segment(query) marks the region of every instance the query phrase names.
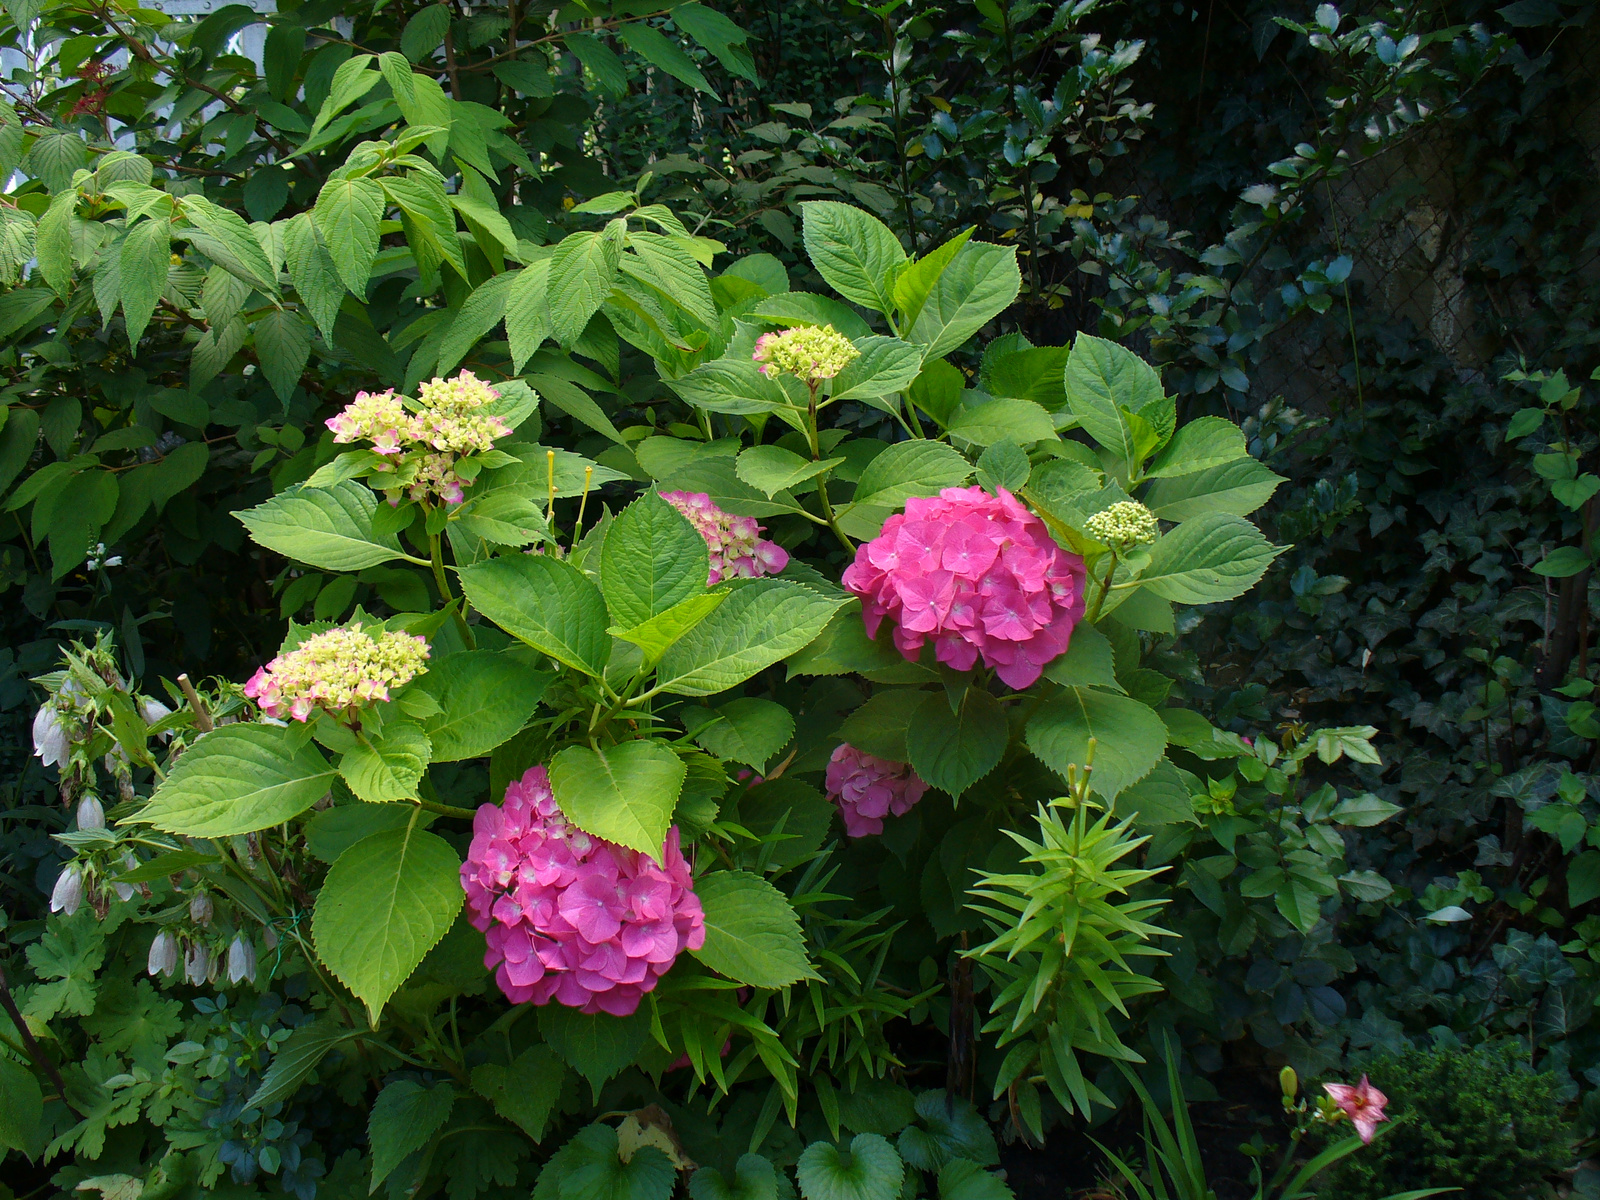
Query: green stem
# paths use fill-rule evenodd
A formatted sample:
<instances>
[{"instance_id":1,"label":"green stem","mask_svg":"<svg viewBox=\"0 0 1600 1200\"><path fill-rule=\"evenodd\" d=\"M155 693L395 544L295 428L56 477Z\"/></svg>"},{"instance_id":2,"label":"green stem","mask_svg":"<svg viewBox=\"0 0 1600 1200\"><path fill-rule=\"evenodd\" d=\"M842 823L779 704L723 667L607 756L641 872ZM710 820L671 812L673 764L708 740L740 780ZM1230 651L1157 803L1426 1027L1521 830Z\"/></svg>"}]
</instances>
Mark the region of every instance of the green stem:
<instances>
[{"instance_id":1,"label":"green stem","mask_svg":"<svg viewBox=\"0 0 1600 1200\"><path fill-rule=\"evenodd\" d=\"M445 804L440 802L427 800L420 797L413 797L413 802L423 809L437 814L462 818L470 820L476 816L476 812L471 809Z\"/></svg>"},{"instance_id":2,"label":"green stem","mask_svg":"<svg viewBox=\"0 0 1600 1200\"><path fill-rule=\"evenodd\" d=\"M855 546L840 528L827 493L827 472L817 479L817 492L827 524L848 554L855 554ZM808 384L810 392L807 419L806 434L814 462L821 459L820 443L817 422L817 383L811 380Z\"/></svg>"},{"instance_id":3,"label":"green stem","mask_svg":"<svg viewBox=\"0 0 1600 1200\"><path fill-rule=\"evenodd\" d=\"M434 578L443 602L447 604L451 603L456 599L449 586L442 557L442 536L436 533L429 535L430 559ZM458 629L467 648L476 650L476 640L465 618L463 601L462 606L455 609L454 616Z\"/></svg>"},{"instance_id":4,"label":"green stem","mask_svg":"<svg viewBox=\"0 0 1600 1200\"><path fill-rule=\"evenodd\" d=\"M1113 549L1110 553L1109 564L1100 589L1093 606L1086 619L1091 625L1098 620L1106 598L1112 586L1112 582L1117 565L1117 558L1116 553Z\"/></svg>"}]
</instances>

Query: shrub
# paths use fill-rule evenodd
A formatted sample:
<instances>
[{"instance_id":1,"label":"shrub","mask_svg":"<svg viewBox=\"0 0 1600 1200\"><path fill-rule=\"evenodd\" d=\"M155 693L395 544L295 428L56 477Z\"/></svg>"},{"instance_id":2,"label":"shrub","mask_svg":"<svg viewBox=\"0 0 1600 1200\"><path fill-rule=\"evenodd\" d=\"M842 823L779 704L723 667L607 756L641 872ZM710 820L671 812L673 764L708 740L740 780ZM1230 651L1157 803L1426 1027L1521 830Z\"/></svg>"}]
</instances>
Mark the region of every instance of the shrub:
<instances>
[{"instance_id":1,"label":"shrub","mask_svg":"<svg viewBox=\"0 0 1600 1200\"><path fill-rule=\"evenodd\" d=\"M1331 1173L1323 1194L1343 1200L1364 1200L1411 1188L1457 1186L1466 1200L1504 1200L1524 1194L1543 1175L1568 1164L1571 1130L1562 1113L1558 1079L1551 1073L1529 1071L1516 1045L1503 1043L1467 1051L1448 1048L1417 1050L1376 1058L1364 1068L1374 1084L1388 1095L1394 1126L1363 1153L1346 1159Z\"/></svg>"}]
</instances>

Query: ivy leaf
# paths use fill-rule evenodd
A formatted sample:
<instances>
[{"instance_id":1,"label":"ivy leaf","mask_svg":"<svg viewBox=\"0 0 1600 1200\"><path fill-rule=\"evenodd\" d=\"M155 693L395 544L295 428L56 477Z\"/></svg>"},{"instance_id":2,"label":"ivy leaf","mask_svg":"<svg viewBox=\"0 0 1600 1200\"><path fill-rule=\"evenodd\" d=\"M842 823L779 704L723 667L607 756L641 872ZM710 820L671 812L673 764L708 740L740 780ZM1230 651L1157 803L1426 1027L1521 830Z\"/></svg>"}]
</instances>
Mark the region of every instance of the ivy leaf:
<instances>
[{"instance_id":1,"label":"ivy leaf","mask_svg":"<svg viewBox=\"0 0 1600 1200\"><path fill-rule=\"evenodd\" d=\"M374 1028L384 1005L449 928L464 901L459 880L460 860L447 841L423 830L415 819L407 828L376 833L349 847L332 866L314 907L313 931L317 955L365 1005Z\"/></svg>"},{"instance_id":2,"label":"ivy leaf","mask_svg":"<svg viewBox=\"0 0 1600 1200\"><path fill-rule=\"evenodd\" d=\"M706 941L694 956L712 970L738 982L761 988L783 988L801 979L817 977L808 960L798 918L787 899L768 881L743 870L712 872L696 883L705 916Z\"/></svg>"},{"instance_id":3,"label":"ivy leaf","mask_svg":"<svg viewBox=\"0 0 1600 1200\"><path fill-rule=\"evenodd\" d=\"M918 1121L900 1134L897 1144L907 1163L921 1170L938 1171L953 1160L965 1159L981 1166L999 1165L999 1154L993 1133L969 1100L940 1090L921 1093L915 1104Z\"/></svg>"},{"instance_id":4,"label":"ivy leaf","mask_svg":"<svg viewBox=\"0 0 1600 1200\"><path fill-rule=\"evenodd\" d=\"M696 742L716 757L744 764L759 772L764 772L768 761L791 740L795 729L795 721L788 709L772 701L750 697L735 699L717 708L711 720L697 729L694 736Z\"/></svg>"},{"instance_id":5,"label":"ivy leaf","mask_svg":"<svg viewBox=\"0 0 1600 1200\"><path fill-rule=\"evenodd\" d=\"M263 724L242 723L222 727L202 736L182 755L138 818L161 831L193 837L214 838L245 834L278 825L305 811L326 793L335 771L312 744L298 744L292 730Z\"/></svg>"},{"instance_id":6,"label":"ivy leaf","mask_svg":"<svg viewBox=\"0 0 1600 1200\"><path fill-rule=\"evenodd\" d=\"M339 771L354 794L361 800L376 803L406 800L415 796L418 785L431 757L431 746L428 738L419 727L408 722L385 723L378 735L365 734L340 760Z\"/></svg>"},{"instance_id":7,"label":"ivy leaf","mask_svg":"<svg viewBox=\"0 0 1600 1200\"><path fill-rule=\"evenodd\" d=\"M460 569L461 584L471 605L501 628L559 662L591 676L600 677L610 653L606 604L599 590L576 567L548 556L510 555Z\"/></svg>"},{"instance_id":8,"label":"ivy leaf","mask_svg":"<svg viewBox=\"0 0 1600 1200\"><path fill-rule=\"evenodd\" d=\"M447 1121L456 1099L455 1089L445 1080L428 1087L411 1080L398 1080L386 1086L380 1094L369 1116L368 1128L373 1157L372 1175L369 1193L374 1192L407 1156L424 1147Z\"/></svg>"},{"instance_id":9,"label":"ivy leaf","mask_svg":"<svg viewBox=\"0 0 1600 1200\"><path fill-rule=\"evenodd\" d=\"M777 1175L772 1163L761 1155L749 1153L740 1156L735 1167L735 1178L731 1184L718 1169L706 1167L696 1171L689 1181L689 1192L692 1200L777 1200Z\"/></svg>"},{"instance_id":10,"label":"ivy leaf","mask_svg":"<svg viewBox=\"0 0 1600 1200\"><path fill-rule=\"evenodd\" d=\"M929 694L913 714L906 731L907 760L922 780L956 798L1000 764L1010 734L1004 706L987 691L973 687L964 691L958 712L952 713L948 699L943 693Z\"/></svg>"},{"instance_id":11,"label":"ivy leaf","mask_svg":"<svg viewBox=\"0 0 1600 1200\"><path fill-rule=\"evenodd\" d=\"M373 525L379 499L369 488L349 479L329 488L294 487L253 508L234 514L259 545L308 565L330 571L355 571L405 557L393 532L377 533Z\"/></svg>"},{"instance_id":12,"label":"ivy leaf","mask_svg":"<svg viewBox=\"0 0 1600 1200\"><path fill-rule=\"evenodd\" d=\"M946 1163L939 1173L937 1182L940 1200L1013 1200L1014 1194L1008 1184L997 1175L969 1159L957 1158Z\"/></svg>"},{"instance_id":13,"label":"ivy leaf","mask_svg":"<svg viewBox=\"0 0 1600 1200\"><path fill-rule=\"evenodd\" d=\"M659 861L686 773L684 761L661 743L637 739L598 749L571 745L554 756L549 763L550 786L564 815L586 833L635 849Z\"/></svg>"},{"instance_id":14,"label":"ivy leaf","mask_svg":"<svg viewBox=\"0 0 1600 1200\"><path fill-rule=\"evenodd\" d=\"M1165 751L1167 728L1153 709L1125 696L1082 687L1069 687L1039 707L1026 724L1026 745L1051 769L1064 776L1069 765L1076 764L1081 771L1088 759L1088 742L1093 737L1096 741L1090 785L1103 798L1112 799L1149 773Z\"/></svg>"},{"instance_id":15,"label":"ivy leaf","mask_svg":"<svg viewBox=\"0 0 1600 1200\"><path fill-rule=\"evenodd\" d=\"M551 674L533 670L525 659L526 652L478 650L454 653L432 663L414 686L437 701L440 712L426 721L425 729L432 747L432 761L445 762L482 757L518 733L532 715L552 678Z\"/></svg>"},{"instance_id":16,"label":"ivy leaf","mask_svg":"<svg viewBox=\"0 0 1600 1200\"><path fill-rule=\"evenodd\" d=\"M847 1152L828 1142L814 1142L802 1152L796 1167L797 1177L804 1200L895 1200L901 1191L905 1168L900 1156L885 1138L877 1134L861 1133L853 1138Z\"/></svg>"},{"instance_id":17,"label":"ivy leaf","mask_svg":"<svg viewBox=\"0 0 1600 1200\"><path fill-rule=\"evenodd\" d=\"M672 505L650 490L611 520L601 551L601 579L605 602L615 625L629 629L706 590L710 562L706 543L690 522Z\"/></svg>"}]
</instances>

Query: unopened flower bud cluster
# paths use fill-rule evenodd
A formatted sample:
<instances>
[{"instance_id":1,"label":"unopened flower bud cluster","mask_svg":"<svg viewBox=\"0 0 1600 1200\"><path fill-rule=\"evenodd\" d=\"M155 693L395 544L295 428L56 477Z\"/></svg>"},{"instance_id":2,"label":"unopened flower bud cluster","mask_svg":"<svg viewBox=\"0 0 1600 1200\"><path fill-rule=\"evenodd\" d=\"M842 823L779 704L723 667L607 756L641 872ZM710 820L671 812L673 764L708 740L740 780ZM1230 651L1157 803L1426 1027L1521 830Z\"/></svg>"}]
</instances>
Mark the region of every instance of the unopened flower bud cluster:
<instances>
[{"instance_id":1,"label":"unopened flower bud cluster","mask_svg":"<svg viewBox=\"0 0 1600 1200\"><path fill-rule=\"evenodd\" d=\"M1117 502L1085 520L1084 531L1106 545L1124 548L1153 543L1160 533L1156 517L1145 505L1132 500Z\"/></svg>"},{"instance_id":2,"label":"unopened flower bud cluster","mask_svg":"<svg viewBox=\"0 0 1600 1200\"><path fill-rule=\"evenodd\" d=\"M430 650L424 637L378 628L366 629L358 623L312 635L294 649L278 656L256 672L244 687L245 695L256 701L266 716L307 721L318 708L333 714L346 714L364 704L391 699L391 689L399 688L424 671Z\"/></svg>"},{"instance_id":3,"label":"unopened flower bud cluster","mask_svg":"<svg viewBox=\"0 0 1600 1200\"><path fill-rule=\"evenodd\" d=\"M499 392L467 370L448 380L437 378L420 386L418 400L410 405L391 390L381 393L362 392L339 413L325 421L336 443L369 442L374 453L395 462L379 467L380 472L394 474L394 482L383 489L395 503L403 490L415 501L435 497L450 503L460 503L473 478L456 470L459 459L492 450L495 440L513 432L501 418L479 411L498 398Z\"/></svg>"},{"instance_id":4,"label":"unopened flower bud cluster","mask_svg":"<svg viewBox=\"0 0 1600 1200\"><path fill-rule=\"evenodd\" d=\"M834 377L860 355L860 351L842 334L829 325L797 327L764 334L757 339L752 356L762 373L772 378L782 373L788 373L810 384Z\"/></svg>"}]
</instances>

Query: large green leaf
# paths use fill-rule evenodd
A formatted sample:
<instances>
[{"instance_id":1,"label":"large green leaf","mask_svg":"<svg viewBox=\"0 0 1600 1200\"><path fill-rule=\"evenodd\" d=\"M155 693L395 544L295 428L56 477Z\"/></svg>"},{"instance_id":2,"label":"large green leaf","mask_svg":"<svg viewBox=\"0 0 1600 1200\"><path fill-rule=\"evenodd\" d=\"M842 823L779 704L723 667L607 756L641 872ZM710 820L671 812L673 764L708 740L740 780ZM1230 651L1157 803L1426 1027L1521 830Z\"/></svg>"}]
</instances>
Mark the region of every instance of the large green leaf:
<instances>
[{"instance_id":1,"label":"large green leaf","mask_svg":"<svg viewBox=\"0 0 1600 1200\"><path fill-rule=\"evenodd\" d=\"M29 1068L9 1058L0 1058L0 1149L16 1150L35 1161L46 1147L49 1132L43 1121L43 1094L37 1079Z\"/></svg>"},{"instance_id":2,"label":"large green leaf","mask_svg":"<svg viewBox=\"0 0 1600 1200\"><path fill-rule=\"evenodd\" d=\"M772 701L753 697L742 697L720 706L708 722L697 727L694 732L696 742L717 758L747 765L763 773L769 760L789 742L795 732L795 721L788 709Z\"/></svg>"},{"instance_id":3,"label":"large green leaf","mask_svg":"<svg viewBox=\"0 0 1600 1200\"><path fill-rule=\"evenodd\" d=\"M586 1014L560 1004L549 1004L539 1012L539 1032L557 1055L587 1080L595 1090L631 1064L650 1037L649 1005L622 1019L605 1013Z\"/></svg>"},{"instance_id":4,"label":"large green leaf","mask_svg":"<svg viewBox=\"0 0 1600 1200\"><path fill-rule=\"evenodd\" d=\"M1146 475L1151 478L1178 477L1220 466L1246 457L1248 453L1243 432L1231 421L1216 416L1202 416L1178 428L1171 441L1151 463Z\"/></svg>"},{"instance_id":5,"label":"large green leaf","mask_svg":"<svg viewBox=\"0 0 1600 1200\"><path fill-rule=\"evenodd\" d=\"M336 773L312 743L301 743L296 731L271 725L242 723L221 727L201 737L185 751L138 818L162 831L193 837L214 838L250 833L282 823L306 810L326 793Z\"/></svg>"},{"instance_id":6,"label":"large green leaf","mask_svg":"<svg viewBox=\"0 0 1600 1200\"><path fill-rule=\"evenodd\" d=\"M558 1102L567 1069L549 1046L535 1045L525 1050L507 1066L494 1063L484 1063L473 1068L471 1075L473 1088L492 1103L499 1114L517 1125L536 1142L542 1141L550 1116Z\"/></svg>"},{"instance_id":7,"label":"large green leaf","mask_svg":"<svg viewBox=\"0 0 1600 1200\"><path fill-rule=\"evenodd\" d=\"M647 668L655 665L671 646L702 621L726 599L728 592L718 591L693 595L642 623L627 629L613 627L608 631L615 637L640 647L644 654L644 664Z\"/></svg>"},{"instance_id":8,"label":"large green leaf","mask_svg":"<svg viewBox=\"0 0 1600 1200\"><path fill-rule=\"evenodd\" d=\"M1151 559L1140 579L1145 588L1177 603L1204 604L1233 599L1256 584L1282 549L1271 545L1253 524L1241 517L1226 513L1206 513L1184 522L1158 540L1151 552Z\"/></svg>"},{"instance_id":9,"label":"large green leaf","mask_svg":"<svg viewBox=\"0 0 1600 1200\"><path fill-rule=\"evenodd\" d=\"M1002 398L957 408L946 424L950 436L985 447L1005 439L1021 445L1039 441L1055 441L1057 436L1051 415L1036 403L1026 399Z\"/></svg>"},{"instance_id":10,"label":"large green leaf","mask_svg":"<svg viewBox=\"0 0 1600 1200\"><path fill-rule=\"evenodd\" d=\"M1164 757L1148 775L1122 792L1116 799L1115 812L1119 818L1136 814L1139 828L1157 824L1194 823L1196 819L1190 784L1183 772ZM1194 781L1195 789L1200 787L1199 781Z\"/></svg>"},{"instance_id":11,"label":"large green leaf","mask_svg":"<svg viewBox=\"0 0 1600 1200\"><path fill-rule=\"evenodd\" d=\"M844 742L873 756L896 762L909 762L908 738L911 723L932 694L915 688L892 688L878 691L844 720L838 731L839 738Z\"/></svg>"},{"instance_id":12,"label":"large green leaf","mask_svg":"<svg viewBox=\"0 0 1600 1200\"><path fill-rule=\"evenodd\" d=\"M700 454L684 465L675 469L660 482L661 489L706 493L714 503L726 511L739 515L762 518L799 511L794 498L784 490L769 497L738 477L736 459L730 455Z\"/></svg>"},{"instance_id":13,"label":"large green leaf","mask_svg":"<svg viewBox=\"0 0 1600 1200\"><path fill-rule=\"evenodd\" d=\"M379 229L385 205L383 186L371 178L330 179L321 189L312 216L318 232L344 284L357 298L364 298L378 249Z\"/></svg>"},{"instance_id":14,"label":"large green leaf","mask_svg":"<svg viewBox=\"0 0 1600 1200\"><path fill-rule=\"evenodd\" d=\"M708 411L734 415L754 415L794 407L782 381L764 375L754 361L742 356L719 359L702 365L687 375L667 382L687 403Z\"/></svg>"},{"instance_id":15,"label":"large green leaf","mask_svg":"<svg viewBox=\"0 0 1600 1200\"><path fill-rule=\"evenodd\" d=\"M1118 460L1124 475L1131 476L1138 468L1140 457L1137 426L1129 416L1148 404L1159 402L1165 395L1155 369L1137 355L1114 342L1081 333L1076 338L1063 375L1068 406L1086 432Z\"/></svg>"},{"instance_id":16,"label":"large green leaf","mask_svg":"<svg viewBox=\"0 0 1600 1200\"><path fill-rule=\"evenodd\" d=\"M435 699L441 711L428 719L424 727L432 746L432 761L455 761L484 756L520 731L532 715L552 678L549 673L533 670L526 660L526 652L480 650L455 653L433 663L415 686Z\"/></svg>"},{"instance_id":17,"label":"large green leaf","mask_svg":"<svg viewBox=\"0 0 1600 1200\"><path fill-rule=\"evenodd\" d=\"M890 395L906 389L920 372L923 359L923 347L894 338L873 336L856 340L855 345L859 353L832 381L830 394L834 400L873 398Z\"/></svg>"},{"instance_id":18,"label":"large green leaf","mask_svg":"<svg viewBox=\"0 0 1600 1200\"><path fill-rule=\"evenodd\" d=\"M681 513L654 491L648 491L610 522L601 551L601 579L605 602L615 625L628 629L645 622L677 604L705 591L709 574L709 555L704 539Z\"/></svg>"},{"instance_id":19,"label":"large green leaf","mask_svg":"<svg viewBox=\"0 0 1600 1200\"><path fill-rule=\"evenodd\" d=\"M506 631L559 662L593 676L602 675L610 650L606 604L599 590L578 569L563 561L540 555L510 555L460 569L461 584L471 605Z\"/></svg>"},{"instance_id":20,"label":"large green leaf","mask_svg":"<svg viewBox=\"0 0 1600 1200\"><path fill-rule=\"evenodd\" d=\"M404 800L416 797L418 785L431 757L431 746L428 738L419 727L408 722L389 722L376 734L365 734L340 759L339 772L354 794L363 801L378 803Z\"/></svg>"},{"instance_id":21,"label":"large green leaf","mask_svg":"<svg viewBox=\"0 0 1600 1200\"><path fill-rule=\"evenodd\" d=\"M785 291L765 298L750 311L752 316L789 327L801 325L829 325L852 340L869 336L872 329L855 310L835 299L808 292L791 292Z\"/></svg>"},{"instance_id":22,"label":"large green leaf","mask_svg":"<svg viewBox=\"0 0 1600 1200\"><path fill-rule=\"evenodd\" d=\"M1155 710L1126 696L1082 687L1068 687L1038 708L1026 724L1026 744L1049 768L1064 776L1069 765L1076 764L1081 770L1088 760L1088 741L1096 739L1090 786L1101 796L1111 799L1147 775L1160 759L1167 743L1167 729Z\"/></svg>"},{"instance_id":23,"label":"large green leaf","mask_svg":"<svg viewBox=\"0 0 1600 1200\"><path fill-rule=\"evenodd\" d=\"M739 479L771 497L828 470L844 461L838 458L815 461L804 458L792 451L776 445L758 445L741 452L736 463L736 472Z\"/></svg>"},{"instance_id":24,"label":"large green leaf","mask_svg":"<svg viewBox=\"0 0 1600 1200\"><path fill-rule=\"evenodd\" d=\"M259 545L311 566L334 571L356 571L406 556L393 534L374 533L374 518L379 500L369 488L350 479L328 488L294 487L255 507L235 514Z\"/></svg>"},{"instance_id":25,"label":"large green leaf","mask_svg":"<svg viewBox=\"0 0 1600 1200\"><path fill-rule=\"evenodd\" d=\"M1186 521L1206 513L1227 513L1242 517L1254 512L1269 500L1283 479L1254 458L1242 457L1177 477L1156 479L1142 499L1160 519L1177 522Z\"/></svg>"},{"instance_id":26,"label":"large green leaf","mask_svg":"<svg viewBox=\"0 0 1600 1200\"><path fill-rule=\"evenodd\" d=\"M896 236L880 221L861 210L835 201L810 201L802 204L802 236L807 254L826 282L847 299L885 314L892 312L894 272L908 258Z\"/></svg>"},{"instance_id":27,"label":"large green leaf","mask_svg":"<svg viewBox=\"0 0 1600 1200\"><path fill-rule=\"evenodd\" d=\"M1005 710L998 700L980 688L968 688L964 693L958 711L954 713L944 693L930 694L911 717L906 733L908 760L919 778L956 798L999 765L1010 734Z\"/></svg>"},{"instance_id":28,"label":"large green leaf","mask_svg":"<svg viewBox=\"0 0 1600 1200\"><path fill-rule=\"evenodd\" d=\"M562 345L569 346L575 342L610 293L621 256L625 232L625 222L618 219L609 223L603 232L578 231L558 241L551 257L546 291L552 331Z\"/></svg>"},{"instance_id":29,"label":"large green leaf","mask_svg":"<svg viewBox=\"0 0 1600 1200\"><path fill-rule=\"evenodd\" d=\"M130 346L137 346L160 299L166 289L170 265L170 225L165 219L153 217L136 224L122 241L117 281Z\"/></svg>"},{"instance_id":30,"label":"large green leaf","mask_svg":"<svg viewBox=\"0 0 1600 1200\"><path fill-rule=\"evenodd\" d=\"M665 691L682 695L710 695L726 690L804 647L821 632L834 612L847 602L847 598L826 596L801 585L781 580L757 580L739 586L720 606L666 652L658 668L658 686Z\"/></svg>"},{"instance_id":31,"label":"large green leaf","mask_svg":"<svg viewBox=\"0 0 1600 1200\"><path fill-rule=\"evenodd\" d=\"M692 952L702 963L723 976L754 987L779 988L816 975L808 960L798 918L785 896L762 877L743 871L716 871L697 880L696 890L705 912L706 941L701 950Z\"/></svg>"},{"instance_id":32,"label":"large green leaf","mask_svg":"<svg viewBox=\"0 0 1600 1200\"><path fill-rule=\"evenodd\" d=\"M946 444L929 440L912 440L894 444L873 458L861 473L851 507L840 514L839 524L848 535L863 539L875 536L881 528L884 520L913 496L935 496L942 488L960 485L970 477L973 468L966 458Z\"/></svg>"},{"instance_id":33,"label":"large green leaf","mask_svg":"<svg viewBox=\"0 0 1600 1200\"><path fill-rule=\"evenodd\" d=\"M686 774L685 763L660 742L632 740L599 749L572 745L557 753L549 764L550 784L556 801L567 818L587 833L639 851L660 862L663 846Z\"/></svg>"},{"instance_id":34,"label":"large green leaf","mask_svg":"<svg viewBox=\"0 0 1600 1200\"><path fill-rule=\"evenodd\" d=\"M304 317L296 310L289 308L272 308L250 326L261 367L278 398L286 404L292 399L311 352L311 331Z\"/></svg>"},{"instance_id":35,"label":"large green leaf","mask_svg":"<svg viewBox=\"0 0 1600 1200\"><path fill-rule=\"evenodd\" d=\"M373 1155L371 1187L375 1191L406 1157L425 1146L446 1122L454 1105L456 1096L453 1086L447 1079L427 1086L410 1079L401 1079L390 1083L381 1091L369 1115L368 1128Z\"/></svg>"},{"instance_id":36,"label":"large green leaf","mask_svg":"<svg viewBox=\"0 0 1600 1200\"><path fill-rule=\"evenodd\" d=\"M350 846L332 866L314 907L313 932L318 957L364 1003L374 1028L384 1005L449 928L464 901L459 878L460 860L445 839L422 829L416 821L405 828L378 832Z\"/></svg>"},{"instance_id":37,"label":"large green leaf","mask_svg":"<svg viewBox=\"0 0 1600 1200\"><path fill-rule=\"evenodd\" d=\"M1015 248L968 241L964 244L935 282L910 330L905 333L907 339L924 345L926 360L939 359L957 348L1010 305L1020 291L1021 277Z\"/></svg>"},{"instance_id":38,"label":"large green leaf","mask_svg":"<svg viewBox=\"0 0 1600 1200\"><path fill-rule=\"evenodd\" d=\"M278 1048L259 1085L246 1102L248 1107L260 1108L289 1099L327 1054L343 1042L359 1036L361 1032L343 1025L337 1017L329 1014L311 1023L297 1027Z\"/></svg>"}]
</instances>

